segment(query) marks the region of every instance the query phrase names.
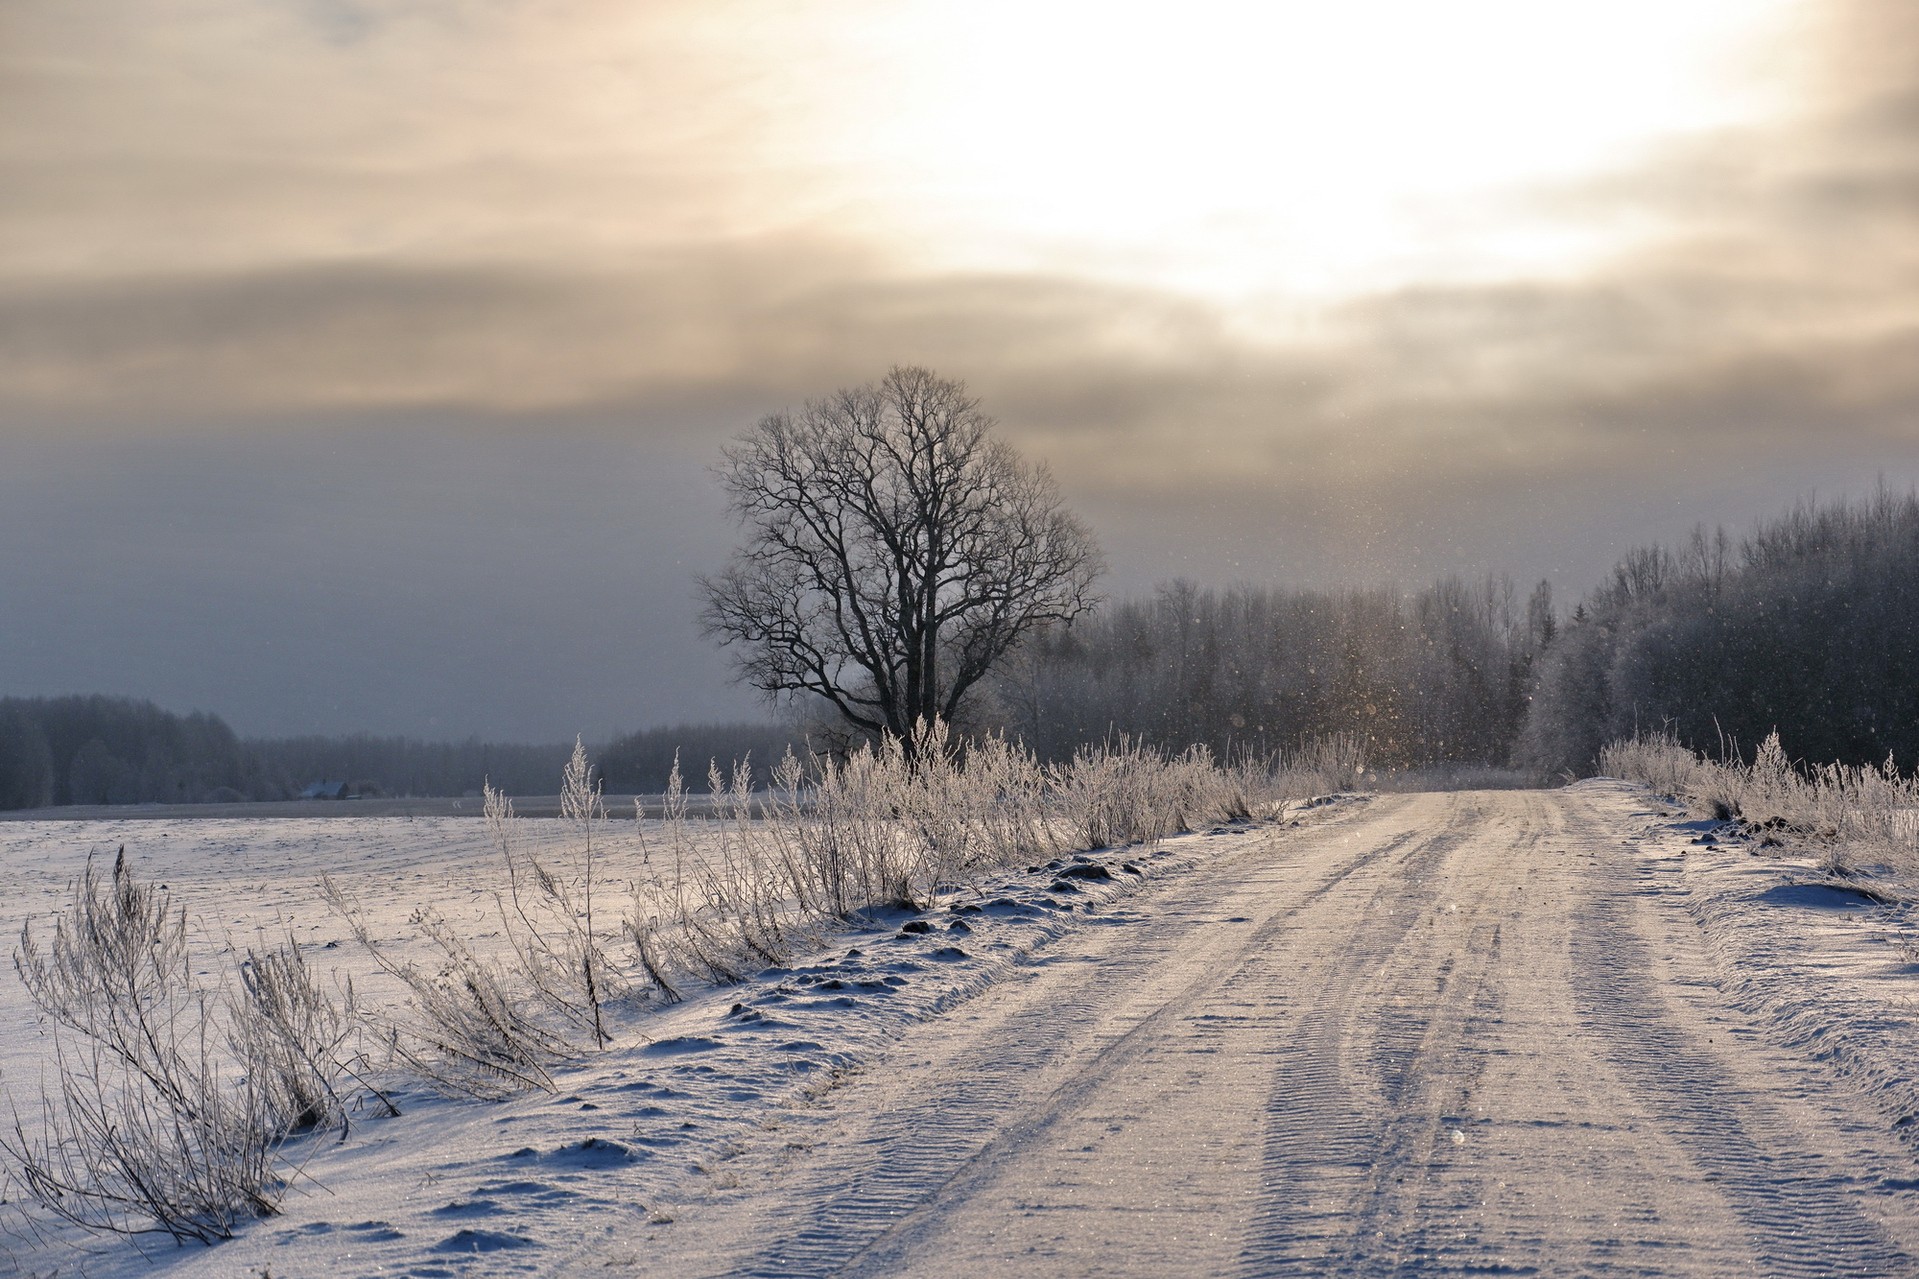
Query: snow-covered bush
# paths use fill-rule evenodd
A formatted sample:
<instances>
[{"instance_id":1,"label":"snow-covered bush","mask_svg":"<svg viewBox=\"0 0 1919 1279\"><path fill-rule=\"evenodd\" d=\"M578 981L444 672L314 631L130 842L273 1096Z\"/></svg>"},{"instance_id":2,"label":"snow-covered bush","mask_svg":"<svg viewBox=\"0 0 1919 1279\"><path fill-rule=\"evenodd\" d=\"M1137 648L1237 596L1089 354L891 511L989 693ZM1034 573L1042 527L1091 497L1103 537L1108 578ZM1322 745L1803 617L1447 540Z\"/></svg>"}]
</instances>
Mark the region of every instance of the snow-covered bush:
<instances>
[{"instance_id":1,"label":"snow-covered bush","mask_svg":"<svg viewBox=\"0 0 1919 1279\"><path fill-rule=\"evenodd\" d=\"M476 952L468 940L432 908L417 908L408 921L440 951L441 964L437 971L395 956L374 939L364 911L328 876L321 877L326 901L377 965L410 992L408 1012L389 1020L388 1031L393 1052L408 1069L451 1094L497 1099L530 1088L554 1091L553 1067L581 1057L581 1047L540 1014L536 999L501 966Z\"/></svg>"},{"instance_id":2,"label":"snow-covered bush","mask_svg":"<svg viewBox=\"0 0 1919 1279\"><path fill-rule=\"evenodd\" d=\"M793 869L796 894L826 916L844 918L874 906L922 906L940 890L970 883L984 871L1008 865L1057 843L1047 811L1047 774L1028 751L994 736L963 744L941 723L922 727L912 750L893 737L839 760L817 756L808 768L789 755L775 770L768 816L780 839L789 841L780 862Z\"/></svg>"},{"instance_id":3,"label":"snow-covered bush","mask_svg":"<svg viewBox=\"0 0 1919 1279\"><path fill-rule=\"evenodd\" d=\"M1792 839L1815 849L1827 873L1850 876L1869 863L1883 865L1900 877L1919 877L1919 773L1903 777L1891 756L1876 768L1831 764L1810 767L1790 761L1775 731L1758 747L1750 764L1737 757L1715 762L1683 745L1671 734L1643 735L1609 744L1600 753L1601 772L1640 782L1697 806L1703 812L1723 820L1739 820L1779 840Z\"/></svg>"},{"instance_id":4,"label":"snow-covered bush","mask_svg":"<svg viewBox=\"0 0 1919 1279\"><path fill-rule=\"evenodd\" d=\"M481 1097L503 1096L525 1088L554 1089L553 1068L610 1044L605 1005L627 986L626 975L606 954L612 936L603 933L597 903L607 886L597 880L598 843L606 817L582 744L577 743L562 781L562 816L570 835L557 857L535 855L521 838L510 801L489 786L484 798L487 825L507 872L507 892L495 895L495 907L513 961L505 966L479 954L459 931L429 907L417 909L411 921L440 953L437 971L394 956L374 939L357 904L330 877L321 877L326 899L378 965L411 992L411 1013L391 1026L393 1049L412 1070L450 1092Z\"/></svg>"},{"instance_id":5,"label":"snow-covered bush","mask_svg":"<svg viewBox=\"0 0 1919 1279\"><path fill-rule=\"evenodd\" d=\"M239 972L240 994L230 1001L228 1037L232 1054L264 1096L274 1130L291 1134L339 1124L343 1140L350 1124L349 1113L359 1093L374 1098L389 1116L400 1113L391 1098L371 1081L364 1041L365 1026L350 979L330 993L316 977L290 932L280 944L248 950Z\"/></svg>"},{"instance_id":6,"label":"snow-covered bush","mask_svg":"<svg viewBox=\"0 0 1919 1279\"><path fill-rule=\"evenodd\" d=\"M1188 827L1189 817L1218 782L1209 750L1197 745L1181 756L1169 758L1139 742L1122 738L1115 746L1080 747L1067 764L1052 769L1050 779L1057 810L1070 839L1077 847L1096 848L1152 841Z\"/></svg>"},{"instance_id":7,"label":"snow-covered bush","mask_svg":"<svg viewBox=\"0 0 1919 1279\"><path fill-rule=\"evenodd\" d=\"M1045 767L1026 749L996 736L962 743L939 724L924 728L912 751L895 739L860 748L843 759L821 756L803 762L789 754L772 770L767 790L754 790L749 764L708 775L714 810L710 822L689 817L677 765L670 779L660 827L625 926L646 980L669 1001L690 981L734 981L816 943L827 927L878 908L919 906L1002 868L1063 852L1144 842L1212 822L1275 815L1287 799L1351 787L1365 766L1357 738L1304 743L1299 752L1220 768L1203 745L1172 757L1135 742L1084 748L1065 766Z\"/></svg>"},{"instance_id":8,"label":"snow-covered bush","mask_svg":"<svg viewBox=\"0 0 1919 1279\"><path fill-rule=\"evenodd\" d=\"M611 1040L605 1025L605 1003L618 994L624 982L607 956L596 920L597 862L606 813L582 744L578 739L562 777L561 816L569 835L562 865L535 855L518 836L511 801L488 785L484 793L485 814L490 832L509 872L509 891L500 905L505 931L526 982L553 1014L589 1038L592 1047L603 1047Z\"/></svg>"},{"instance_id":9,"label":"snow-covered bush","mask_svg":"<svg viewBox=\"0 0 1919 1279\"><path fill-rule=\"evenodd\" d=\"M1023 747L995 737L964 742L939 724L924 727L911 748L892 738L842 757L785 755L758 788L750 761L709 769L710 815L693 817L676 761L657 823L636 809L643 850L625 916L614 931L597 898L608 886L597 855L604 817L582 748L568 765L561 808L571 827L564 851L542 857L526 851L508 802L489 790L486 812L508 874L508 891L496 899L510 961L494 963L431 909L415 912L414 923L439 952L437 968L397 958L371 936L357 907L329 881L328 898L383 969L410 990L410 1011L392 1025L393 1045L402 1062L442 1087L480 1097L555 1086L553 1070L611 1041L606 1004L634 988L673 1002L693 982L733 983L817 944L830 928L874 910L921 907L998 869L1064 851L1144 842L1215 821L1275 814L1284 800L1349 785L1364 764L1355 740L1306 744L1299 753L1220 769L1203 746L1172 757L1135 742L1083 749L1069 765L1048 768Z\"/></svg>"},{"instance_id":10,"label":"snow-covered bush","mask_svg":"<svg viewBox=\"0 0 1919 1279\"><path fill-rule=\"evenodd\" d=\"M1269 785L1276 787L1283 799L1302 798L1309 795L1355 790L1368 773L1369 763L1364 739L1359 733L1339 732L1303 740L1296 750L1277 755L1267 770Z\"/></svg>"},{"instance_id":11,"label":"snow-covered bush","mask_svg":"<svg viewBox=\"0 0 1919 1279\"><path fill-rule=\"evenodd\" d=\"M206 1242L229 1236L241 1220L274 1212L284 1183L278 1151L296 1121L263 1072L244 1069L221 1053L220 991L195 977L189 956L185 915L165 891L133 880L122 850L105 880L89 862L46 945L24 926L14 963L33 1000L54 1027L54 1081L43 1086L38 1129L30 1133L15 1104L11 1133L0 1134L0 1146L32 1200L51 1214L88 1230L127 1234L156 1233ZM307 1043L299 1051L319 1059L321 1048Z\"/></svg>"},{"instance_id":12,"label":"snow-covered bush","mask_svg":"<svg viewBox=\"0 0 1919 1279\"><path fill-rule=\"evenodd\" d=\"M1275 815L1285 801L1358 788L1368 769L1363 739L1356 733L1339 733L1303 741L1296 750L1276 752L1267 756L1246 755L1219 767L1213 786L1213 804L1218 816L1225 820L1244 821Z\"/></svg>"}]
</instances>

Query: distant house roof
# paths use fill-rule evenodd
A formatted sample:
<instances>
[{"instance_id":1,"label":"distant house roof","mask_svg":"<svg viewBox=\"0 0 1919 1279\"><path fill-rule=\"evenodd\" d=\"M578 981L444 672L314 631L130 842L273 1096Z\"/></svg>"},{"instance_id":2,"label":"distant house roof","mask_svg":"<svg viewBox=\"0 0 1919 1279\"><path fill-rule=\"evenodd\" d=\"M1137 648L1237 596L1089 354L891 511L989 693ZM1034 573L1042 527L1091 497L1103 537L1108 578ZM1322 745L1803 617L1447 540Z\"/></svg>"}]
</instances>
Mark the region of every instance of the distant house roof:
<instances>
[{"instance_id":1,"label":"distant house roof","mask_svg":"<svg viewBox=\"0 0 1919 1279\"><path fill-rule=\"evenodd\" d=\"M350 785L343 781L323 781L312 782L300 792L300 799L345 799Z\"/></svg>"}]
</instances>

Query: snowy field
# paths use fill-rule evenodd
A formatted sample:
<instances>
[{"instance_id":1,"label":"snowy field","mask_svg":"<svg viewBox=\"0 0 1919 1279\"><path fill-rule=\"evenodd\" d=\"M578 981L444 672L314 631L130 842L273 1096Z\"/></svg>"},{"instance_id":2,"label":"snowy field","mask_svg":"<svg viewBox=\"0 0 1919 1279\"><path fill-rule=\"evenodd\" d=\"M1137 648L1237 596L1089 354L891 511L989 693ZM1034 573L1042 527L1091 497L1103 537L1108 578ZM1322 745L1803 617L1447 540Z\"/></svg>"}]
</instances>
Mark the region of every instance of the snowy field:
<instances>
[{"instance_id":1,"label":"snowy field","mask_svg":"<svg viewBox=\"0 0 1919 1279\"><path fill-rule=\"evenodd\" d=\"M1812 864L1757 850L1622 783L1590 782L1561 791L1391 795L1300 810L1289 821L1188 836L1010 874L835 938L815 955L626 1021L619 1045L564 1075L560 1091L483 1104L407 1090L400 1119L358 1118L347 1137L311 1141L284 1212L213 1248L28 1234L14 1217L0 1268L28 1275L302 1276L1221 1273L1919 1274L1918 917L1822 883ZM289 926L313 962L370 980L367 963L317 890L321 869L352 886L384 939L409 946L413 909L428 903L483 935L503 872L482 822L455 817L0 824L0 928L53 915L89 854L110 860L117 848L187 906L207 955ZM12 974L0 981L0 1066L16 1102L35 1098L47 1045ZM644 828L626 821L607 828L608 875L636 874Z\"/></svg>"}]
</instances>

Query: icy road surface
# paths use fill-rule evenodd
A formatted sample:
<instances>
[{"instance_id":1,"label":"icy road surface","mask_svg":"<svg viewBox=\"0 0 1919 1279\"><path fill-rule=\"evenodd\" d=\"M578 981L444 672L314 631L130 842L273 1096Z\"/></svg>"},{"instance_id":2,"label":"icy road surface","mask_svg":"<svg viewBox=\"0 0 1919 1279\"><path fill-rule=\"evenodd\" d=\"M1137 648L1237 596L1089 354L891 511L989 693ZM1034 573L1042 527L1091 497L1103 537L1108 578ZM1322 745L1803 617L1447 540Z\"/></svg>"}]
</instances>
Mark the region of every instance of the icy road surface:
<instances>
[{"instance_id":1,"label":"icy road surface","mask_svg":"<svg viewBox=\"0 0 1919 1279\"><path fill-rule=\"evenodd\" d=\"M1623 785L1591 784L1566 791L1391 795L1305 830L1275 829L1217 840L1220 851L1091 921L953 1012L916 1028L837 1087L758 1133L712 1175L694 1178L663 1221L574 1253L553 1272L673 1275L1179 1275L1536 1273L1594 1275L1907 1275L1919 1273L1919 1164L1884 1096L1841 1085L1832 1052L1793 1051L1727 988L1725 962L1683 904L1677 851L1650 859L1636 842L1670 812Z\"/></svg>"}]
</instances>

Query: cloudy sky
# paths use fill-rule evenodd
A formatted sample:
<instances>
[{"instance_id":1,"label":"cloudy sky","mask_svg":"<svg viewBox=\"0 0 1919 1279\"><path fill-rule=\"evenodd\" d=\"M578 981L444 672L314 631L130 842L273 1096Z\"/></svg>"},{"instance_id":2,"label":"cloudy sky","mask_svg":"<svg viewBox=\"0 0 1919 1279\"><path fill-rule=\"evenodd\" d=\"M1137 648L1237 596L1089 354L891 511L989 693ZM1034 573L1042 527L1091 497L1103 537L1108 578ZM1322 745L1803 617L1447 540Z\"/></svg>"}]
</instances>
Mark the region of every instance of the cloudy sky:
<instances>
[{"instance_id":1,"label":"cloudy sky","mask_svg":"<svg viewBox=\"0 0 1919 1279\"><path fill-rule=\"evenodd\" d=\"M1233 0L10 0L0 8L0 695L107 690L220 713L244 734L365 731L549 739L756 711L694 628L693 574L718 566L733 535L708 468L721 442L764 414L912 361L967 380L1022 450L1047 460L1107 549L1119 594L1168 578L1315 585L1502 571L1580 594L1630 545L1719 521L1739 530L1795 501L1919 483L1919 7L1906 0Z\"/></svg>"}]
</instances>

